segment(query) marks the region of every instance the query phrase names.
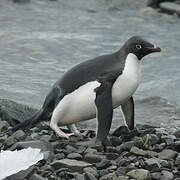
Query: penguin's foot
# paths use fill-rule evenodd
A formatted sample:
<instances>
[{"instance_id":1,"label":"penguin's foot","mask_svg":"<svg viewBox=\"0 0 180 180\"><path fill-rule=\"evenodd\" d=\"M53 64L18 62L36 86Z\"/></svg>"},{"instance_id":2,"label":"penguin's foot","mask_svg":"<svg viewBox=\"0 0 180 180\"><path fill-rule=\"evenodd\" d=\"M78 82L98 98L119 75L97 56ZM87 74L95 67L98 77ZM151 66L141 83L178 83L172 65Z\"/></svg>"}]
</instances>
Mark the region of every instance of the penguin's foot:
<instances>
[{"instance_id":1,"label":"penguin's foot","mask_svg":"<svg viewBox=\"0 0 180 180\"><path fill-rule=\"evenodd\" d=\"M73 131L72 133L65 133L56 125L58 124L50 124L50 127L55 131L58 136L64 138L68 139L70 136L74 135Z\"/></svg>"},{"instance_id":2,"label":"penguin's foot","mask_svg":"<svg viewBox=\"0 0 180 180\"><path fill-rule=\"evenodd\" d=\"M73 133L75 133L73 134L79 136L81 133L80 133L75 125L76 124L69 124L71 125L67 125L68 129Z\"/></svg>"}]
</instances>

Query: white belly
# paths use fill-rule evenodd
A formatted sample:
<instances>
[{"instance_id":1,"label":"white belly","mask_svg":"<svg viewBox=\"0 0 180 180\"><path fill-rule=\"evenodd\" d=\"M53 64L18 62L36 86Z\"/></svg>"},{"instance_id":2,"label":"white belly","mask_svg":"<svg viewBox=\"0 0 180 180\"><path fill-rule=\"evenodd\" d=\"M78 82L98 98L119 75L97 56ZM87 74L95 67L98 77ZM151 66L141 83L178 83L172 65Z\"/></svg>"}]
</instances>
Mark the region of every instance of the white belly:
<instances>
[{"instance_id":1,"label":"white belly","mask_svg":"<svg viewBox=\"0 0 180 180\"><path fill-rule=\"evenodd\" d=\"M52 119L50 120L58 122L62 125L71 124L82 120L86 120L94 118L96 115L96 108L94 100L95 102L96 95L94 91L94 89L100 86L100 82L94 81L86 84L82 86L81 87L70 94L66 95L60 102L57 106L53 113ZM130 97L131 97L137 88L139 84L140 72L140 63L136 56L132 54L129 54L126 61L124 70L121 76L118 77L114 84L112 88L112 94L113 108L120 106L120 105Z\"/></svg>"}]
</instances>

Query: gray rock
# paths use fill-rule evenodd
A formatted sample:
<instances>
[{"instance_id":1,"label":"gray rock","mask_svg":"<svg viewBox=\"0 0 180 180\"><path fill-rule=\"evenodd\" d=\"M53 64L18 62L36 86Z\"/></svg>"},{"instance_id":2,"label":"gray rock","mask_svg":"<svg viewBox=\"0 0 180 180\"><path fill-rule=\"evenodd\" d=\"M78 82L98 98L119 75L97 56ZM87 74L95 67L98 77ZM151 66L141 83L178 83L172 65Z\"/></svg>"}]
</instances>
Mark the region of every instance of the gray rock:
<instances>
[{"instance_id":1,"label":"gray rock","mask_svg":"<svg viewBox=\"0 0 180 180\"><path fill-rule=\"evenodd\" d=\"M101 169L103 170L98 170L99 176L101 177L107 174L109 174L109 171L106 169Z\"/></svg>"},{"instance_id":2,"label":"gray rock","mask_svg":"<svg viewBox=\"0 0 180 180\"><path fill-rule=\"evenodd\" d=\"M180 164L180 153L179 153L176 159L175 164L179 166Z\"/></svg>"},{"instance_id":3,"label":"gray rock","mask_svg":"<svg viewBox=\"0 0 180 180\"><path fill-rule=\"evenodd\" d=\"M121 146L117 146L117 148L116 148L118 153L121 153L123 151L128 151L135 145L134 141L128 141L130 142L126 142L120 145Z\"/></svg>"},{"instance_id":4,"label":"gray rock","mask_svg":"<svg viewBox=\"0 0 180 180\"><path fill-rule=\"evenodd\" d=\"M77 149L74 147L70 145L66 145L65 147L66 153L70 154L68 153L74 153Z\"/></svg>"},{"instance_id":5,"label":"gray rock","mask_svg":"<svg viewBox=\"0 0 180 180\"><path fill-rule=\"evenodd\" d=\"M43 177L37 174L33 174L29 179L30 180L45 180Z\"/></svg>"},{"instance_id":6,"label":"gray rock","mask_svg":"<svg viewBox=\"0 0 180 180\"><path fill-rule=\"evenodd\" d=\"M78 153L71 153L67 155L68 160L69 159L82 160L82 155L81 155Z\"/></svg>"},{"instance_id":7,"label":"gray rock","mask_svg":"<svg viewBox=\"0 0 180 180\"><path fill-rule=\"evenodd\" d=\"M171 180L175 177L174 176L171 172L163 170L161 172L162 176L161 176L160 180Z\"/></svg>"},{"instance_id":8,"label":"gray rock","mask_svg":"<svg viewBox=\"0 0 180 180\"><path fill-rule=\"evenodd\" d=\"M116 163L117 161L118 166L128 166L126 165L130 164L130 160L126 157L118 157L120 158L116 159Z\"/></svg>"},{"instance_id":9,"label":"gray rock","mask_svg":"<svg viewBox=\"0 0 180 180\"><path fill-rule=\"evenodd\" d=\"M180 152L180 141L176 141L173 146L175 151Z\"/></svg>"},{"instance_id":10,"label":"gray rock","mask_svg":"<svg viewBox=\"0 0 180 180\"><path fill-rule=\"evenodd\" d=\"M173 142L177 139L176 136L172 135L163 135L165 136L161 136L161 141L166 143L168 145L173 144Z\"/></svg>"},{"instance_id":11,"label":"gray rock","mask_svg":"<svg viewBox=\"0 0 180 180\"><path fill-rule=\"evenodd\" d=\"M95 164L96 168L99 170L105 169L112 165L111 161L105 159L100 162Z\"/></svg>"},{"instance_id":12,"label":"gray rock","mask_svg":"<svg viewBox=\"0 0 180 180\"><path fill-rule=\"evenodd\" d=\"M86 172L85 175L85 180L97 180L97 178L92 174L88 172Z\"/></svg>"},{"instance_id":13,"label":"gray rock","mask_svg":"<svg viewBox=\"0 0 180 180\"><path fill-rule=\"evenodd\" d=\"M135 154L138 155L143 156L147 156L147 152L143 150L138 148L138 147L133 146L130 150L130 152Z\"/></svg>"},{"instance_id":14,"label":"gray rock","mask_svg":"<svg viewBox=\"0 0 180 180\"><path fill-rule=\"evenodd\" d=\"M149 157L158 157L158 153L157 152L148 150L147 153Z\"/></svg>"},{"instance_id":15,"label":"gray rock","mask_svg":"<svg viewBox=\"0 0 180 180\"><path fill-rule=\"evenodd\" d=\"M6 148L11 146L17 142L17 141L22 140L25 136L25 135L24 131L20 130L19 130L15 132L10 136L9 136L5 142L4 143L4 144Z\"/></svg>"},{"instance_id":16,"label":"gray rock","mask_svg":"<svg viewBox=\"0 0 180 180\"><path fill-rule=\"evenodd\" d=\"M3 132L8 130L9 124L5 121L0 121L0 132Z\"/></svg>"},{"instance_id":17,"label":"gray rock","mask_svg":"<svg viewBox=\"0 0 180 180\"><path fill-rule=\"evenodd\" d=\"M135 146L140 147L138 148L142 148L144 143L143 140L143 139L144 138L140 137L135 136L133 139Z\"/></svg>"},{"instance_id":18,"label":"gray rock","mask_svg":"<svg viewBox=\"0 0 180 180\"><path fill-rule=\"evenodd\" d=\"M161 177L161 173L159 172L153 172L155 173L151 173L151 176L153 180L159 180Z\"/></svg>"},{"instance_id":19,"label":"gray rock","mask_svg":"<svg viewBox=\"0 0 180 180\"><path fill-rule=\"evenodd\" d=\"M89 173L88 172L95 176L97 179L98 175L97 170L93 167L87 167L83 169L84 174L85 173Z\"/></svg>"},{"instance_id":20,"label":"gray rock","mask_svg":"<svg viewBox=\"0 0 180 180\"><path fill-rule=\"evenodd\" d=\"M159 153L159 158L164 160L168 160L175 159L177 157L178 153L176 151L169 149L164 149L163 151Z\"/></svg>"},{"instance_id":21,"label":"gray rock","mask_svg":"<svg viewBox=\"0 0 180 180\"><path fill-rule=\"evenodd\" d=\"M84 159L84 161L91 163L96 163L101 161L104 157L105 156L102 156L90 153L86 153L88 154L85 154Z\"/></svg>"},{"instance_id":22,"label":"gray rock","mask_svg":"<svg viewBox=\"0 0 180 180\"><path fill-rule=\"evenodd\" d=\"M57 170L61 168L68 168L72 170L73 171L81 171L85 168L87 167L91 167L92 165L92 164L82 161L73 160L67 159L64 159L60 160L55 160L55 161L51 163L52 168L55 170Z\"/></svg>"},{"instance_id":23,"label":"gray rock","mask_svg":"<svg viewBox=\"0 0 180 180\"><path fill-rule=\"evenodd\" d=\"M119 154L117 153L107 153L105 154L107 159L110 160L114 160L118 158L119 156Z\"/></svg>"},{"instance_id":24,"label":"gray rock","mask_svg":"<svg viewBox=\"0 0 180 180\"><path fill-rule=\"evenodd\" d=\"M27 179L25 178L31 176L34 171L34 166L32 166L28 168L29 169L23 170L6 178L4 179L7 180L22 180Z\"/></svg>"},{"instance_id":25,"label":"gray rock","mask_svg":"<svg viewBox=\"0 0 180 180\"><path fill-rule=\"evenodd\" d=\"M150 180L151 178L150 172L148 170L142 169L137 169L133 170L127 173L127 175L137 180Z\"/></svg>"},{"instance_id":26,"label":"gray rock","mask_svg":"<svg viewBox=\"0 0 180 180\"><path fill-rule=\"evenodd\" d=\"M75 179L78 180L85 180L84 174L76 174Z\"/></svg>"},{"instance_id":27,"label":"gray rock","mask_svg":"<svg viewBox=\"0 0 180 180\"><path fill-rule=\"evenodd\" d=\"M3 135L5 136L0 137L0 143L3 143L7 140L8 136L7 135Z\"/></svg>"},{"instance_id":28,"label":"gray rock","mask_svg":"<svg viewBox=\"0 0 180 180\"><path fill-rule=\"evenodd\" d=\"M160 3L160 7L162 10L162 11L172 14L178 14L176 15L180 16L180 5L177 4L172 2L162 2L164 3Z\"/></svg>"},{"instance_id":29,"label":"gray rock","mask_svg":"<svg viewBox=\"0 0 180 180\"><path fill-rule=\"evenodd\" d=\"M107 174L103 176L98 180L118 180L118 178L115 172Z\"/></svg>"},{"instance_id":30,"label":"gray rock","mask_svg":"<svg viewBox=\"0 0 180 180\"><path fill-rule=\"evenodd\" d=\"M60 159L64 159L65 157L64 153L60 153L55 155L55 159L60 160Z\"/></svg>"},{"instance_id":31,"label":"gray rock","mask_svg":"<svg viewBox=\"0 0 180 180\"><path fill-rule=\"evenodd\" d=\"M173 135L177 137L178 138L180 138L180 130L178 130L174 132Z\"/></svg>"},{"instance_id":32,"label":"gray rock","mask_svg":"<svg viewBox=\"0 0 180 180\"><path fill-rule=\"evenodd\" d=\"M154 134L148 134L143 137L144 145L145 148L149 149L149 146L156 145L158 143L159 143L160 140L158 136Z\"/></svg>"},{"instance_id":33,"label":"gray rock","mask_svg":"<svg viewBox=\"0 0 180 180\"><path fill-rule=\"evenodd\" d=\"M154 172L160 171L158 170L162 167L161 166L157 159L155 158L149 158L151 159L147 159L145 162L146 167L149 171Z\"/></svg>"}]
</instances>

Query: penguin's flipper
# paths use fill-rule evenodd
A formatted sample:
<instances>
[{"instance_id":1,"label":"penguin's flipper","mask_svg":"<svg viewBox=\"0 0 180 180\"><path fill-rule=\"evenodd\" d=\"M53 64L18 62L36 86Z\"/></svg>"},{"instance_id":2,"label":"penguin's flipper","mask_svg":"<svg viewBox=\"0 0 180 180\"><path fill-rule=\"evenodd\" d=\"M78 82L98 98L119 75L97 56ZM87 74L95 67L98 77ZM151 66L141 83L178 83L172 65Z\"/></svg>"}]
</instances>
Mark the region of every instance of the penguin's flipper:
<instances>
[{"instance_id":1,"label":"penguin's flipper","mask_svg":"<svg viewBox=\"0 0 180 180\"><path fill-rule=\"evenodd\" d=\"M125 103L121 105L121 107L124 117L125 124L127 125L130 130L134 129L134 102L133 97L130 97Z\"/></svg>"},{"instance_id":2,"label":"penguin's flipper","mask_svg":"<svg viewBox=\"0 0 180 180\"><path fill-rule=\"evenodd\" d=\"M107 138L107 136L110 130L112 121L113 114L112 95L112 87L117 78L122 72L120 71L113 71L115 72L111 72L105 73L98 78L98 82L99 82L102 84L94 90L96 92L96 96L95 103L97 111L96 113L98 124L97 130L97 134L96 143L102 143L102 145L105 145L105 142Z\"/></svg>"},{"instance_id":3,"label":"penguin's flipper","mask_svg":"<svg viewBox=\"0 0 180 180\"><path fill-rule=\"evenodd\" d=\"M113 81L107 78L102 78L100 81L101 85L95 89L96 95L95 103L97 111L96 113L97 117L98 124L97 129L97 134L96 143L100 143L104 144L105 142L111 126L113 113L112 96L112 91Z\"/></svg>"}]
</instances>

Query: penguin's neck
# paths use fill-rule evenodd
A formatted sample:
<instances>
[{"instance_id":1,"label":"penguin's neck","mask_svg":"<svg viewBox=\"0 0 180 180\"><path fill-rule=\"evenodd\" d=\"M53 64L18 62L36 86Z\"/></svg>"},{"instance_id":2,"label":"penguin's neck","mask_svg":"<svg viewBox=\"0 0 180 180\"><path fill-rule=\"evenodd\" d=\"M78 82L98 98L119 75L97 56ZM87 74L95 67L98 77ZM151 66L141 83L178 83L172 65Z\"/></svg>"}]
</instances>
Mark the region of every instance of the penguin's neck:
<instances>
[{"instance_id":1,"label":"penguin's neck","mask_svg":"<svg viewBox=\"0 0 180 180\"><path fill-rule=\"evenodd\" d=\"M127 56L125 63L124 69L123 71L123 75L130 77L133 79L134 79L134 78L139 80L141 72L141 62L137 57L135 54L129 53Z\"/></svg>"}]
</instances>

